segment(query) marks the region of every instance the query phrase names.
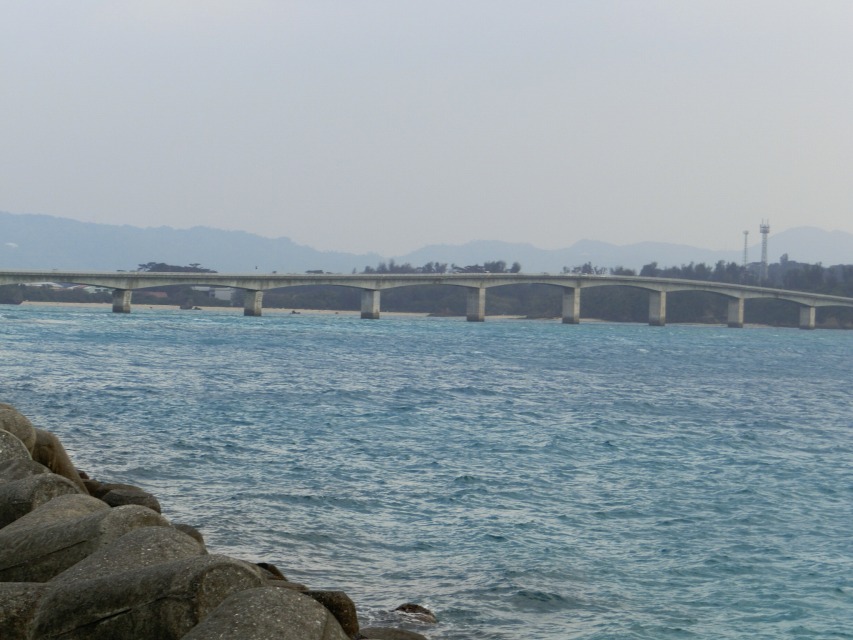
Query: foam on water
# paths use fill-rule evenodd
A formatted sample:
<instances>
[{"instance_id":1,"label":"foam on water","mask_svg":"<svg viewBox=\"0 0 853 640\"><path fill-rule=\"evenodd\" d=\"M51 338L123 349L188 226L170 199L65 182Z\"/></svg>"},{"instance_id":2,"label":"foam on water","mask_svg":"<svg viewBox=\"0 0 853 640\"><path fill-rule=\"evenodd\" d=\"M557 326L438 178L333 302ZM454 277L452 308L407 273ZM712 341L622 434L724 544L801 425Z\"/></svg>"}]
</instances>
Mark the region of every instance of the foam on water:
<instances>
[{"instance_id":1,"label":"foam on water","mask_svg":"<svg viewBox=\"0 0 853 640\"><path fill-rule=\"evenodd\" d=\"M369 323L350 316L243 316L136 309L128 317L100 309L14 308L0 317L0 395L61 437L80 466L105 479L141 484L158 495L168 518L199 525L210 546L224 553L277 563L290 578L321 588L343 588L358 602L363 622L402 624L435 638L850 638L853 625L853 459L850 381L853 333L624 325L515 321L468 323L452 319L387 319ZM407 600L435 609L441 622L432 628L387 612Z\"/></svg>"}]
</instances>

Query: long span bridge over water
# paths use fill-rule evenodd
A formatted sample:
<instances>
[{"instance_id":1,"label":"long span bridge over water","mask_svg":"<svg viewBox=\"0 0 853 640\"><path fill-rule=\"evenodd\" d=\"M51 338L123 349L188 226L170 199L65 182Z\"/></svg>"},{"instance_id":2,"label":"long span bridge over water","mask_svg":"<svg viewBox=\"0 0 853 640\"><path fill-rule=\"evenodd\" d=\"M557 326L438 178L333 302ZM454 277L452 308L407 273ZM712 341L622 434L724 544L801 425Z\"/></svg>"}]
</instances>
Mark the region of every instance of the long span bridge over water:
<instances>
[{"instance_id":1,"label":"long span bridge over water","mask_svg":"<svg viewBox=\"0 0 853 640\"><path fill-rule=\"evenodd\" d=\"M485 320L486 289L519 284L541 284L554 286L562 289L562 323L579 324L581 291L586 288L609 286L631 287L647 291L649 295L648 324L655 326L666 325L666 302L668 294L686 291L701 291L716 294L728 299L728 327L743 327L745 301L753 299L773 299L787 301L799 306L799 327L812 330L815 326L815 314L818 307L853 307L853 298L716 282L634 276L607 276L564 274L485 273L419 274L240 274L177 272L111 272L2 270L0 274L0 285L41 283L47 281L103 287L113 289L112 310L117 313L130 313L133 290L175 285L229 287L245 290L244 316L261 316L264 291L282 288L315 285L344 286L361 290L361 318L376 319L380 317L380 297L382 291L407 286L442 285L462 287L467 290L467 320L474 322Z\"/></svg>"}]
</instances>

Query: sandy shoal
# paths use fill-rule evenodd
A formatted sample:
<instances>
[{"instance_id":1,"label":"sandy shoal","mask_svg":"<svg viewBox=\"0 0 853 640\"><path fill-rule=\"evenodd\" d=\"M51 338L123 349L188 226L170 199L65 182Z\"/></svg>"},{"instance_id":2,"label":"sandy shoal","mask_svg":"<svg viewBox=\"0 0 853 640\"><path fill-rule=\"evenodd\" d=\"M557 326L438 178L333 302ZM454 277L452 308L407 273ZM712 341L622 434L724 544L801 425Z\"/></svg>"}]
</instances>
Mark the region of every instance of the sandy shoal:
<instances>
[{"instance_id":1,"label":"sandy shoal","mask_svg":"<svg viewBox=\"0 0 853 640\"><path fill-rule=\"evenodd\" d=\"M283 314L288 315L361 315L359 310L335 310L280 308L271 308L263 307L263 315ZM110 303L82 303L39 301L23 301L20 306L27 307L54 307L77 308L103 308L109 310L111 306ZM200 306L196 311L242 315L243 307ZM429 313L415 312L405 312L381 311L381 317L430 317ZM171 311L180 310L177 306L165 305L135 304L131 306L131 310L137 309L156 310L167 310ZM523 319L525 316L511 315L488 315L487 319ZM464 318L464 316L445 316L452 318Z\"/></svg>"}]
</instances>

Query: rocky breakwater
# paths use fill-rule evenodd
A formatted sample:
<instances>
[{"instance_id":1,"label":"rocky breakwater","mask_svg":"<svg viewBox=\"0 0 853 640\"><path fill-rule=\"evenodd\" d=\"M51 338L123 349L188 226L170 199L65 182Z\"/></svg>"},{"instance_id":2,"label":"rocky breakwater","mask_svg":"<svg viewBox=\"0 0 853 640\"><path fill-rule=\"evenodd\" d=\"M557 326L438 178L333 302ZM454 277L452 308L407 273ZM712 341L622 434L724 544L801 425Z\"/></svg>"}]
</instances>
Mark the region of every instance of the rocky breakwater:
<instances>
[{"instance_id":1,"label":"rocky breakwater","mask_svg":"<svg viewBox=\"0 0 853 640\"><path fill-rule=\"evenodd\" d=\"M37 428L12 406L0 403L0 637L4 640L119 640L128 639L353 640L359 638L397 640L427 640L421 633L388 627L360 629L354 602L342 591L317 591L287 580L273 564L254 563L209 552L200 533L189 525L171 523L161 513L157 498L135 486L97 482L76 469L56 435ZM411 611L414 605L403 605L402 612Z\"/></svg>"}]
</instances>

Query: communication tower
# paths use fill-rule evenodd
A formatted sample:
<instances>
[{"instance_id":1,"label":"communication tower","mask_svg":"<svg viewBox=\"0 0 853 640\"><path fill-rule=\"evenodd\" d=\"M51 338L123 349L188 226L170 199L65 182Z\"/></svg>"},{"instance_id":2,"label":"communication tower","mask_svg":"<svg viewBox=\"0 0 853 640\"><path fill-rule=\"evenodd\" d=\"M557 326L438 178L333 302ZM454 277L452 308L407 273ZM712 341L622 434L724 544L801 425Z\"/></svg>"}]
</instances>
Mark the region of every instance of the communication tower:
<instances>
[{"instance_id":1,"label":"communication tower","mask_svg":"<svg viewBox=\"0 0 853 640\"><path fill-rule=\"evenodd\" d=\"M768 236L770 229L769 220L762 220L760 227L760 232L762 235L762 245L761 268L761 275L762 281L766 281L768 277L768 261L767 248Z\"/></svg>"},{"instance_id":2,"label":"communication tower","mask_svg":"<svg viewBox=\"0 0 853 640\"><path fill-rule=\"evenodd\" d=\"M742 262L742 266L744 270L747 268L748 262L748 237L749 231L745 229L743 232L744 238L743 257Z\"/></svg>"}]
</instances>

